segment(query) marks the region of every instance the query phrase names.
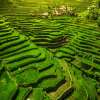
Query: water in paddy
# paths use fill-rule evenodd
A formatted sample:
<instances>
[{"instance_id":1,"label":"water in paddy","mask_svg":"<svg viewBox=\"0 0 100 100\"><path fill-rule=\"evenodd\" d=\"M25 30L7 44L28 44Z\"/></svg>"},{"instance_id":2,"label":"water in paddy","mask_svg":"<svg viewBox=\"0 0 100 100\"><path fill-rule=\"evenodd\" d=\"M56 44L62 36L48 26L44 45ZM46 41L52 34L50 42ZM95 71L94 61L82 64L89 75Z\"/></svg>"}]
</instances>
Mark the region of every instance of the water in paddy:
<instances>
[{"instance_id":1,"label":"water in paddy","mask_svg":"<svg viewBox=\"0 0 100 100\"><path fill-rule=\"evenodd\" d=\"M30 16L5 16L5 18L0 18L0 60L1 58L0 65L0 89L1 93L0 95L0 99L3 98L3 100L99 100L100 96L100 32L93 26L76 23L73 23L74 18L64 16L49 18L38 18Z\"/></svg>"}]
</instances>

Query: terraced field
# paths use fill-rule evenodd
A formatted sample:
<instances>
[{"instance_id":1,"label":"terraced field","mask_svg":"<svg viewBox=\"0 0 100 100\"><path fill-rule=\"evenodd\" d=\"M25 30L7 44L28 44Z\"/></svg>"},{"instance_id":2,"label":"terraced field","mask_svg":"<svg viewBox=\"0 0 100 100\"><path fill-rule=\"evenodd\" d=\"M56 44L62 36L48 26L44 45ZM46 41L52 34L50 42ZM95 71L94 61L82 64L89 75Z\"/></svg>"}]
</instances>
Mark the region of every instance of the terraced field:
<instances>
[{"instance_id":1,"label":"terraced field","mask_svg":"<svg viewBox=\"0 0 100 100\"><path fill-rule=\"evenodd\" d=\"M92 26L72 23L73 18L62 16L64 17L55 17L51 19L39 18L35 18L31 16L6 16L6 20L0 17L0 93L0 99L7 100L99 100L100 98L100 32L96 28Z\"/></svg>"}]
</instances>

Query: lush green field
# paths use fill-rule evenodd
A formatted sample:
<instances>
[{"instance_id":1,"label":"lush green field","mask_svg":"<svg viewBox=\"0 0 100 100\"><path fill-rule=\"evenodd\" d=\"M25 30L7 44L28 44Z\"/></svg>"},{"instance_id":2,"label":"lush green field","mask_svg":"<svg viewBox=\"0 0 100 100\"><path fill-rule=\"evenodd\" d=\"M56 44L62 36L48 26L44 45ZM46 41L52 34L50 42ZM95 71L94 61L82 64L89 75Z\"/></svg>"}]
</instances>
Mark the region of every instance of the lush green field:
<instances>
[{"instance_id":1,"label":"lush green field","mask_svg":"<svg viewBox=\"0 0 100 100\"><path fill-rule=\"evenodd\" d=\"M94 18L96 20L86 19L86 14L88 15L89 13L87 8L93 5L94 6L98 0L39 0L6 0L2 1L0 0L0 100L100 100L100 32L99 21L99 12L100 8L98 9L95 5L95 10L90 14L90 18ZM59 8L62 7L67 7L65 13L61 13L64 11ZM53 11L60 13L54 15ZM98 16L94 16L96 15L95 11L99 11L97 13ZM48 15L41 15L45 13Z\"/></svg>"},{"instance_id":2,"label":"lush green field","mask_svg":"<svg viewBox=\"0 0 100 100\"><path fill-rule=\"evenodd\" d=\"M91 26L82 24L76 24L72 22L74 18L64 16L56 17L51 18L53 19L38 18L30 16L6 16L4 19L3 16L0 20L0 56L1 62L0 69L0 99L7 100L27 100L25 99L34 100L89 100L99 100L100 96L100 40L100 33L95 26ZM10 21L11 23L7 22Z\"/></svg>"}]
</instances>

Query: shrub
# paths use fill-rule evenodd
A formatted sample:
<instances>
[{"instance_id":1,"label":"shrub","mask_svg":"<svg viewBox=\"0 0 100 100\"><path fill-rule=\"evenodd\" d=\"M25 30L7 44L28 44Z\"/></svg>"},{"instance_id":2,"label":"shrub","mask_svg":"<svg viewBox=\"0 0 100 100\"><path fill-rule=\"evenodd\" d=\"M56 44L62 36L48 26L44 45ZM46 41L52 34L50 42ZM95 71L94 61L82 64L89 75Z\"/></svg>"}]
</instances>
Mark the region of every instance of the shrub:
<instances>
[{"instance_id":1,"label":"shrub","mask_svg":"<svg viewBox=\"0 0 100 100\"><path fill-rule=\"evenodd\" d=\"M93 7L94 8L90 8L89 10L89 14L88 12L87 18L93 20L97 20L99 15L98 9Z\"/></svg>"}]
</instances>

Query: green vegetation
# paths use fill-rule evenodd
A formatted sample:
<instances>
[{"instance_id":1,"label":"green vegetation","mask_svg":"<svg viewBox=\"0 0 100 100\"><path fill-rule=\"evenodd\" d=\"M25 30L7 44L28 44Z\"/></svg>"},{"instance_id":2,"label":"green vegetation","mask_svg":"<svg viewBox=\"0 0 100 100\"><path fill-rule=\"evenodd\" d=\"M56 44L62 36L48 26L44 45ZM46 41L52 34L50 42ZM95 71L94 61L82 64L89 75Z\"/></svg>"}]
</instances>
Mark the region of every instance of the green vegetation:
<instances>
[{"instance_id":1,"label":"green vegetation","mask_svg":"<svg viewBox=\"0 0 100 100\"><path fill-rule=\"evenodd\" d=\"M25 0L4 0L3 2L0 0L0 9L3 9L2 11L0 10L0 99L7 100L99 100L100 98L100 30L98 26L100 26L100 0L40 0L36 1L30 0L29 1Z\"/></svg>"},{"instance_id":2,"label":"green vegetation","mask_svg":"<svg viewBox=\"0 0 100 100\"><path fill-rule=\"evenodd\" d=\"M97 22L98 26L100 26L100 17L98 17Z\"/></svg>"}]
</instances>

